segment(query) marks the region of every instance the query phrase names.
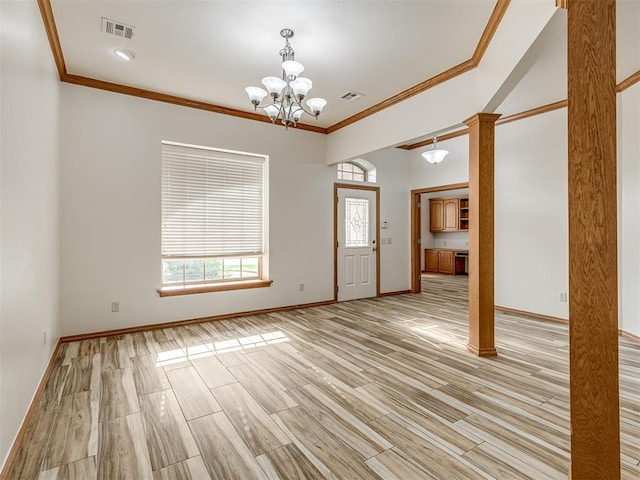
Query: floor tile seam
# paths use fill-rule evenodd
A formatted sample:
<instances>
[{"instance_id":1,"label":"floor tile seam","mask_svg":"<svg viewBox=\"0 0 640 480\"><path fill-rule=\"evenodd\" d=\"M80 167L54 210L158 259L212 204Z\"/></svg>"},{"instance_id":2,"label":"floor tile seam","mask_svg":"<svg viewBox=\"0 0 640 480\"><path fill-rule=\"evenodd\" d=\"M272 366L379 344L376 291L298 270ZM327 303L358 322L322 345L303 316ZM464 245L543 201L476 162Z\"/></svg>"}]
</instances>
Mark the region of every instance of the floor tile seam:
<instances>
[{"instance_id":1,"label":"floor tile seam","mask_svg":"<svg viewBox=\"0 0 640 480\"><path fill-rule=\"evenodd\" d=\"M347 448L351 455L355 456L364 464L367 459L372 457L367 457L361 453L354 447L350 445L346 442L339 436L330 430L313 416L311 412L302 405L298 405L298 408L300 408L316 422L317 422L327 435L339 442ZM380 434L376 432L377 433L388 442L393 445L390 441ZM292 438L291 440L293 443L294 441ZM302 441L299 438L298 441ZM330 466L328 470L331 470ZM383 453L379 452L376 454Z\"/></svg>"},{"instance_id":2,"label":"floor tile seam","mask_svg":"<svg viewBox=\"0 0 640 480\"><path fill-rule=\"evenodd\" d=\"M468 423L461 426L465 430L479 430L483 433L485 437L490 437L486 441L493 446L507 453L508 455L515 456L499 445L505 445L515 450L520 454L530 458L534 461L558 473L563 473L561 470L557 470L555 466L549 464L549 459L542 454L523 449L516 443L506 441L508 440L503 440L500 436L488 431L482 430L478 427ZM527 465L534 469L539 470L538 468L533 466L529 461L526 461ZM564 458L563 456L562 460L569 462L569 458ZM468 432L472 433L474 432L470 431Z\"/></svg>"},{"instance_id":3,"label":"floor tile seam","mask_svg":"<svg viewBox=\"0 0 640 480\"><path fill-rule=\"evenodd\" d=\"M495 479L495 478L483 465L479 465L475 463L472 459L467 457L466 454L468 453L472 450L479 446L480 445L476 445L476 447L465 452L460 456L465 459L470 463L472 464L477 468L481 470L487 474L491 479ZM481 443L488 443L485 441Z\"/></svg>"},{"instance_id":4,"label":"floor tile seam","mask_svg":"<svg viewBox=\"0 0 640 480\"><path fill-rule=\"evenodd\" d=\"M621 451L621 464L623 465L627 465L633 467L637 465L638 463L638 459L628 455Z\"/></svg>"},{"instance_id":5,"label":"floor tile seam","mask_svg":"<svg viewBox=\"0 0 640 480\"><path fill-rule=\"evenodd\" d=\"M264 412L266 414L270 416L275 413L292 408L290 407L285 407L280 409L273 412L269 412L263 407L257 394L253 394L247 387L245 387L243 383L234 376L236 378L236 382L230 383L225 385L231 385L235 383L238 383L256 403ZM304 386L297 386L283 391L281 392L286 395L286 391L297 388L301 388ZM214 392L211 392L214 397L221 407L222 409L222 406L215 396ZM229 374L233 376L232 372L228 371ZM310 385L310 383L303 385ZM208 390L213 390L212 388Z\"/></svg>"},{"instance_id":6,"label":"floor tile seam","mask_svg":"<svg viewBox=\"0 0 640 480\"><path fill-rule=\"evenodd\" d=\"M219 413L223 413L228 421L231 425L235 431L239 438L244 444L247 449L255 458L262 454L255 455L250 445L244 440L243 434L240 430L236 425L231 416L226 410L223 405L218 399L213 391L211 392L215 399L217 401L221 408L220 412L215 412L208 415L213 415ZM293 443L293 439L289 437L288 433L281 429L276 422L276 425L288 439L289 443ZM273 422L273 417L272 419L270 414L263 410L264 412ZM242 386L245 391L248 391L237 381L233 383L233 384L237 383ZM262 408L259 404L258 405L259 408ZM226 385L222 385L221 387L226 386ZM226 384L231 386L232 384ZM291 408L291 407L288 408L283 410ZM209 389L212 390L214 389Z\"/></svg>"},{"instance_id":7,"label":"floor tile seam","mask_svg":"<svg viewBox=\"0 0 640 480\"><path fill-rule=\"evenodd\" d=\"M516 400L525 401L530 398L526 394L532 392L522 392L515 388L510 388L501 384L493 383L489 383L491 384L483 385L483 388L495 388L509 395L513 396ZM446 385L435 390L439 391L442 394L450 397L452 396L441 390L446 387ZM548 398L544 403L549 401L553 398L558 396ZM447 384L450 385L456 385L454 384ZM472 391L468 393L473 393Z\"/></svg>"},{"instance_id":8,"label":"floor tile seam","mask_svg":"<svg viewBox=\"0 0 640 480\"><path fill-rule=\"evenodd\" d=\"M439 437L435 436L426 430L427 429L420 429L427 433L425 440L430 442L434 448L438 448L440 452L455 460L457 459L464 460L463 464L468 468L475 469L480 468L464 456L465 450L460 449L463 453L459 453L451 449L447 442L443 443ZM455 476L450 478L457 478L461 480L468 480L464 477ZM413 459L406 452L402 452L407 456ZM410 425L415 428L412 421ZM402 451L400 447L397 448Z\"/></svg>"},{"instance_id":9,"label":"floor tile seam","mask_svg":"<svg viewBox=\"0 0 640 480\"><path fill-rule=\"evenodd\" d=\"M517 406L511 406L506 404L501 400L495 400L500 407L507 409L509 409L515 413L517 413L534 421L537 421L555 430L558 430L558 433L564 434L568 434L568 429L566 428L551 422L540 416L526 411Z\"/></svg>"},{"instance_id":10,"label":"floor tile seam","mask_svg":"<svg viewBox=\"0 0 640 480\"><path fill-rule=\"evenodd\" d=\"M389 413L410 427L408 430L414 435L419 436L423 436L425 441L429 441L433 446L438 448L452 457L459 457L462 455L453 449L457 449L464 452L464 450L450 443L424 427L396 412L391 412ZM476 443L466 437L471 443ZM411 430L411 429L420 431L418 433ZM390 421L394 421L393 417ZM461 436L464 435L459 432Z\"/></svg>"},{"instance_id":11,"label":"floor tile seam","mask_svg":"<svg viewBox=\"0 0 640 480\"><path fill-rule=\"evenodd\" d=\"M250 452L254 457L256 459L261 456L266 455L279 449L287 446L288 445L295 445L294 440L289 437L287 433L283 431L287 437L289 441L289 442L267 450L264 450L262 453L256 454L249 449Z\"/></svg>"},{"instance_id":12,"label":"floor tile seam","mask_svg":"<svg viewBox=\"0 0 640 480\"><path fill-rule=\"evenodd\" d=\"M479 414L486 418L490 420L498 420L502 421L504 418L493 413L490 413L484 410L484 407L469 407L475 410L473 414ZM520 413L524 417L528 418L532 420L538 420L538 418L531 418L531 415L525 411L518 408L519 407L514 407L514 409L518 409L520 412L524 412L524 414ZM514 413L518 414L519 412L507 412L510 413ZM508 422L504 422L510 425L512 424ZM557 432L560 433L567 433L565 432ZM469 404L464 404L467 405ZM513 427L516 428L518 427Z\"/></svg>"},{"instance_id":13,"label":"floor tile seam","mask_svg":"<svg viewBox=\"0 0 640 480\"><path fill-rule=\"evenodd\" d=\"M150 463L150 468L152 472L158 472L161 470L172 467L181 463L187 462L189 460L198 457L202 457L202 452L200 452L199 448L196 443L196 445L198 452L196 455L190 456L182 460L179 460L156 469L153 469L153 467ZM195 438L194 441L195 443Z\"/></svg>"},{"instance_id":14,"label":"floor tile seam","mask_svg":"<svg viewBox=\"0 0 640 480\"><path fill-rule=\"evenodd\" d=\"M385 390L385 387L392 390L400 396L408 398L410 405L400 402L402 407L411 410L420 415L431 418L440 422L445 426L453 425L458 421L474 413L467 413L455 407L451 407L466 414L462 418L455 421L452 421L446 418L429 408L425 407L414 401L414 395L405 395L405 394L385 385L376 384L376 386ZM441 400L436 397L434 396L434 399ZM376 400L382 403L377 397ZM394 410L394 413L400 414ZM436 391L437 389L432 390Z\"/></svg>"},{"instance_id":15,"label":"floor tile seam","mask_svg":"<svg viewBox=\"0 0 640 480\"><path fill-rule=\"evenodd\" d=\"M417 462L407 454L399 447L394 447L389 449L399 456L405 461L409 462L413 466L419 470L426 473L430 478L435 478L432 474L427 471L422 465Z\"/></svg>"},{"instance_id":16,"label":"floor tile seam","mask_svg":"<svg viewBox=\"0 0 640 480\"><path fill-rule=\"evenodd\" d=\"M484 444L490 445L495 449L499 450L509 457L513 457L513 455L507 452L503 449L488 440L486 440L481 443ZM522 460L519 460L523 463L527 465L527 467L533 470L541 476L539 477L534 477L537 478L541 478L546 477L548 478L545 473L542 472L533 466ZM464 456L465 455L471 451L470 449L469 452L465 452ZM474 449L480 446L479 444L478 446L474 447Z\"/></svg>"},{"instance_id":17,"label":"floor tile seam","mask_svg":"<svg viewBox=\"0 0 640 480\"><path fill-rule=\"evenodd\" d=\"M502 420L502 419L489 414L484 414L482 411L477 414L505 429L510 430L512 434L517 435L541 447L551 451L560 456L568 458L570 457L570 443L568 444L569 449L565 450L547 442L547 441L537 437L530 432L524 431L520 428L512 425ZM477 427L475 428L481 429L481 427Z\"/></svg>"},{"instance_id":18,"label":"floor tile seam","mask_svg":"<svg viewBox=\"0 0 640 480\"><path fill-rule=\"evenodd\" d=\"M329 430L319 421L314 417L312 412L307 408L303 405L298 404L297 407L305 411L305 413L315 420L317 422L330 434L335 438L342 441L339 437ZM337 419L348 423L350 422L343 417L330 411L328 412ZM358 419L353 413L349 412L356 420L358 420L368 427L368 423ZM324 405L320 405L320 409L329 410ZM274 415L280 412L274 412L274 414L268 414L270 416ZM288 410L294 407L289 407L283 410ZM304 388L304 386L301 386L294 389ZM350 448L354 448L347 445ZM294 390L293 388L289 390ZM363 433L358 430L358 432Z\"/></svg>"},{"instance_id":19,"label":"floor tile seam","mask_svg":"<svg viewBox=\"0 0 640 480\"><path fill-rule=\"evenodd\" d=\"M365 374L371 375L370 371L374 369L380 370L380 371L389 375L400 375L393 378L400 382L401 382L403 386L429 394L446 385L440 386L436 388L431 387L407 376L400 372L393 371L393 369L385 365L381 365L382 368L376 367L363 370L364 375ZM381 387L387 387L401 394L406 395L396 389L374 378L370 381L363 385L373 383ZM405 381L402 377L406 377L410 382ZM416 386L415 383L420 383L420 386ZM392 370L392 373L385 371L387 370Z\"/></svg>"}]
</instances>

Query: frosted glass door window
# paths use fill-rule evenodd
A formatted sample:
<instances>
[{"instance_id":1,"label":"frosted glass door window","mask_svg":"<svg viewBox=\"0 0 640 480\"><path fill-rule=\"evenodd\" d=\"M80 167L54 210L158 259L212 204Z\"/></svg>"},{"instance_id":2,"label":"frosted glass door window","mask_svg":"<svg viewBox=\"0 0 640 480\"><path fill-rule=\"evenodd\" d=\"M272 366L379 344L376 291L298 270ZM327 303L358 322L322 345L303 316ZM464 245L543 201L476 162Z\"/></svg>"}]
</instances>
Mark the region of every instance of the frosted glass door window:
<instances>
[{"instance_id":1,"label":"frosted glass door window","mask_svg":"<svg viewBox=\"0 0 640 480\"><path fill-rule=\"evenodd\" d=\"M365 247L369 246L369 199L361 198L345 197L345 233L346 231L345 247L349 248L360 247Z\"/></svg>"}]
</instances>

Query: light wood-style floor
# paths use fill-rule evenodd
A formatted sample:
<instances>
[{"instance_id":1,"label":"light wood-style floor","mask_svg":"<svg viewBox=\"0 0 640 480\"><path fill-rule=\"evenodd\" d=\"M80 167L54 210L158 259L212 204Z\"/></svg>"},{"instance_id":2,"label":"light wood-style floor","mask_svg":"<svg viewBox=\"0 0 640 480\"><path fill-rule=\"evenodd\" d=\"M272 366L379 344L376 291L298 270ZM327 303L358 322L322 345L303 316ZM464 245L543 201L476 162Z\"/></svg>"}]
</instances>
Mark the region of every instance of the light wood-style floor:
<instances>
[{"instance_id":1,"label":"light wood-style floor","mask_svg":"<svg viewBox=\"0 0 640 480\"><path fill-rule=\"evenodd\" d=\"M429 276L423 294L354 301L334 305L64 344L9 478L14 479L156 479L373 479L566 479L569 465L568 379L568 339L567 326L505 314L497 314L497 358L479 359L466 352L466 277ZM623 479L640 479L640 345L620 340L621 419Z\"/></svg>"}]
</instances>

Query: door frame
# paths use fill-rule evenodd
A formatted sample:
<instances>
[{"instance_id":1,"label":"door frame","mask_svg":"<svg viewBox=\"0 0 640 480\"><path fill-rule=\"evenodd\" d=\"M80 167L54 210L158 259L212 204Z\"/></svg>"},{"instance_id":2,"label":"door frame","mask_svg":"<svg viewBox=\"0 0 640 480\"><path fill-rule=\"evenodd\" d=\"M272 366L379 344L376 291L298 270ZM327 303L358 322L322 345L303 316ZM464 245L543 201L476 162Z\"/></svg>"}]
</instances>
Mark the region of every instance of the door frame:
<instances>
[{"instance_id":1,"label":"door frame","mask_svg":"<svg viewBox=\"0 0 640 480\"><path fill-rule=\"evenodd\" d=\"M376 250L376 297L380 297L380 244L379 240L380 234L380 187L372 185L343 183L335 182L334 187L334 239L333 243L334 257L334 301L338 302L338 189L342 188L346 189L374 191L376 198L375 232Z\"/></svg>"},{"instance_id":2,"label":"door frame","mask_svg":"<svg viewBox=\"0 0 640 480\"><path fill-rule=\"evenodd\" d=\"M420 197L422 194L454 190L469 187L469 182L452 184L416 189L411 190L411 289L411 293L421 293L421 248L423 248L419 243L421 231L421 212Z\"/></svg>"}]
</instances>

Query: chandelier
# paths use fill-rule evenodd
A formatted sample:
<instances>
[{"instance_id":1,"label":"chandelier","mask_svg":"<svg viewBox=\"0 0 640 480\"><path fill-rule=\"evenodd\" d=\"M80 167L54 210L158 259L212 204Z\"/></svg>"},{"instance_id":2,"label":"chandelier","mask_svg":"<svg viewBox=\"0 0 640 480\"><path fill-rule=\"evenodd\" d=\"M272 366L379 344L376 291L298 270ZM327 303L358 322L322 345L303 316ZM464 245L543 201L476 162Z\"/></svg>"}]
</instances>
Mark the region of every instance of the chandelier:
<instances>
[{"instance_id":1,"label":"chandelier","mask_svg":"<svg viewBox=\"0 0 640 480\"><path fill-rule=\"evenodd\" d=\"M279 53L282 58L282 78L271 76L262 79L262 83L266 89L251 86L244 88L255 110L262 108L274 124L278 118L287 129L290 125L295 126L304 113L317 118L327 103L324 98L310 98L305 101L308 108L303 107L302 102L312 87L312 81L308 78L299 76L304 70L303 65L294 59L295 53L289 42L294 35L293 30L287 28L280 30L280 34L285 40L285 46ZM269 103L261 105L262 100L269 95Z\"/></svg>"}]
</instances>

